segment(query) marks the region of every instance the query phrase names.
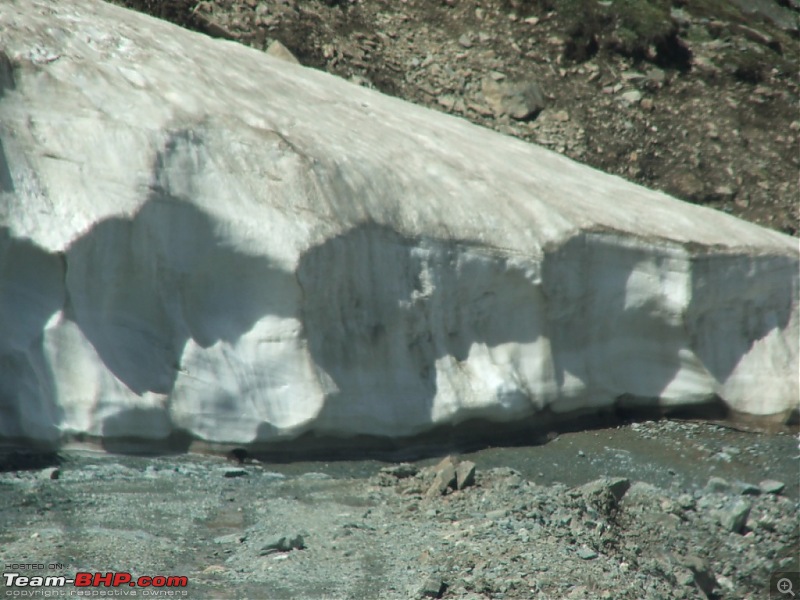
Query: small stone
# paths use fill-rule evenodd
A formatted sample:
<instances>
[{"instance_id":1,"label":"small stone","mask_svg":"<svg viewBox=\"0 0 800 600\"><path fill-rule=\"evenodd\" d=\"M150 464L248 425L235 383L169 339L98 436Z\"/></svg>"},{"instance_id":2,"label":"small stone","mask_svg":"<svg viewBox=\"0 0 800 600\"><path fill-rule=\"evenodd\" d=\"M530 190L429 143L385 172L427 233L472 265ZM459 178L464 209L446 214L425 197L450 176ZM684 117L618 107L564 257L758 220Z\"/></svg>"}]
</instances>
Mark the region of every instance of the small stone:
<instances>
[{"instance_id":1,"label":"small stone","mask_svg":"<svg viewBox=\"0 0 800 600\"><path fill-rule=\"evenodd\" d=\"M247 475L247 470L243 468L228 468L223 471L223 476L226 478L232 478L243 477Z\"/></svg>"},{"instance_id":2,"label":"small stone","mask_svg":"<svg viewBox=\"0 0 800 600\"><path fill-rule=\"evenodd\" d=\"M504 509L496 509L487 512L485 516L491 520L497 520L503 518L507 516L507 511Z\"/></svg>"},{"instance_id":3,"label":"small stone","mask_svg":"<svg viewBox=\"0 0 800 600\"><path fill-rule=\"evenodd\" d=\"M433 576L429 576L420 587L417 594L419 598L442 598L447 586L439 577Z\"/></svg>"},{"instance_id":4,"label":"small stone","mask_svg":"<svg viewBox=\"0 0 800 600\"><path fill-rule=\"evenodd\" d=\"M398 479L403 479L415 476L420 471L417 467L408 463L402 463L400 464L382 468L380 472L397 478Z\"/></svg>"},{"instance_id":5,"label":"small stone","mask_svg":"<svg viewBox=\"0 0 800 600\"><path fill-rule=\"evenodd\" d=\"M280 552L288 552L294 549L301 549L305 548L304 537L300 534L293 536L277 536L268 541L261 549L259 553L262 556Z\"/></svg>"},{"instance_id":6,"label":"small stone","mask_svg":"<svg viewBox=\"0 0 800 600\"><path fill-rule=\"evenodd\" d=\"M295 64L300 64L299 60L293 55L293 53L280 42L278 40L274 40L269 46L266 51L266 54L280 60Z\"/></svg>"},{"instance_id":7,"label":"small stone","mask_svg":"<svg viewBox=\"0 0 800 600\"><path fill-rule=\"evenodd\" d=\"M202 570L202 574L218 574L226 572L227 569L221 565L211 565Z\"/></svg>"},{"instance_id":8,"label":"small stone","mask_svg":"<svg viewBox=\"0 0 800 600\"><path fill-rule=\"evenodd\" d=\"M55 480L59 479L60 475L60 467L49 467L44 469L40 473L40 478L47 480Z\"/></svg>"},{"instance_id":9,"label":"small stone","mask_svg":"<svg viewBox=\"0 0 800 600\"><path fill-rule=\"evenodd\" d=\"M563 111L558 111L554 112L551 116L554 121L563 122L567 122L570 118L569 113L565 110L561 110Z\"/></svg>"},{"instance_id":10,"label":"small stone","mask_svg":"<svg viewBox=\"0 0 800 600\"><path fill-rule=\"evenodd\" d=\"M232 544L241 543L245 541L246 535L238 533L215 537L213 541L217 544Z\"/></svg>"},{"instance_id":11,"label":"small stone","mask_svg":"<svg viewBox=\"0 0 800 600\"><path fill-rule=\"evenodd\" d=\"M762 491L759 486L752 484L744 482L736 482L734 486L734 490L741 495L752 496L756 496L761 495Z\"/></svg>"},{"instance_id":12,"label":"small stone","mask_svg":"<svg viewBox=\"0 0 800 600\"><path fill-rule=\"evenodd\" d=\"M629 479L620 477L605 477L592 481L578 488L583 494L588 495L600 494L607 492L613 496L616 502L620 501L630 488L631 484Z\"/></svg>"},{"instance_id":13,"label":"small stone","mask_svg":"<svg viewBox=\"0 0 800 600\"><path fill-rule=\"evenodd\" d=\"M718 200L727 201L731 200L735 194L735 190L730 186L725 185L723 186L717 186L714 191L714 195ZM728 454L735 454L735 452L731 453L732 452L726 450Z\"/></svg>"},{"instance_id":14,"label":"small stone","mask_svg":"<svg viewBox=\"0 0 800 600\"><path fill-rule=\"evenodd\" d=\"M491 77L485 77L482 82L482 94L496 116L507 115L516 120L529 120L534 118L544 109L544 93L537 81L531 79L519 81L496 81Z\"/></svg>"},{"instance_id":15,"label":"small stone","mask_svg":"<svg viewBox=\"0 0 800 600\"><path fill-rule=\"evenodd\" d=\"M713 459L722 460L726 462L730 462L732 458L732 457L729 453L722 451L720 451L712 456ZM724 207L723 210L726 210L727 207Z\"/></svg>"},{"instance_id":16,"label":"small stone","mask_svg":"<svg viewBox=\"0 0 800 600\"><path fill-rule=\"evenodd\" d=\"M645 75L639 72L630 70L632 71L626 71L622 73L622 79L625 81L640 80L645 78Z\"/></svg>"},{"instance_id":17,"label":"small stone","mask_svg":"<svg viewBox=\"0 0 800 600\"><path fill-rule=\"evenodd\" d=\"M454 489L456 485L456 462L453 457L449 456L444 459L434 468L435 476L433 481L426 494L427 497L433 497L446 494L450 488Z\"/></svg>"},{"instance_id":18,"label":"small stone","mask_svg":"<svg viewBox=\"0 0 800 600\"><path fill-rule=\"evenodd\" d=\"M785 487L785 483L780 481L774 480L762 480L759 485L761 491L766 494L775 494L773 495L781 494Z\"/></svg>"},{"instance_id":19,"label":"small stone","mask_svg":"<svg viewBox=\"0 0 800 600\"><path fill-rule=\"evenodd\" d=\"M646 75L647 79L659 85L664 84L666 77L666 73L661 69L657 68L653 68L648 71Z\"/></svg>"},{"instance_id":20,"label":"small stone","mask_svg":"<svg viewBox=\"0 0 800 600\"><path fill-rule=\"evenodd\" d=\"M648 98L643 98L640 103L640 107L644 110L651 111L654 107L654 103L652 99Z\"/></svg>"},{"instance_id":21,"label":"small stone","mask_svg":"<svg viewBox=\"0 0 800 600\"><path fill-rule=\"evenodd\" d=\"M681 568L683 567L675 569L674 574L676 581L679 585L686 586L692 586L695 584L694 575L688 568Z\"/></svg>"},{"instance_id":22,"label":"small stone","mask_svg":"<svg viewBox=\"0 0 800 600\"><path fill-rule=\"evenodd\" d=\"M697 175L684 169L674 171L670 178L670 191L674 194L682 198L690 200L697 200L703 197L704 183Z\"/></svg>"},{"instance_id":23,"label":"small stone","mask_svg":"<svg viewBox=\"0 0 800 600\"><path fill-rule=\"evenodd\" d=\"M585 547L580 547L576 553L578 557L584 560L592 560L598 557L597 553L589 548Z\"/></svg>"},{"instance_id":24,"label":"small stone","mask_svg":"<svg viewBox=\"0 0 800 600\"><path fill-rule=\"evenodd\" d=\"M732 594L736 589L736 585L733 580L728 577L724 575L718 575L716 578L718 584L720 588L728 594Z\"/></svg>"},{"instance_id":25,"label":"small stone","mask_svg":"<svg viewBox=\"0 0 800 600\"><path fill-rule=\"evenodd\" d=\"M731 486L729 482L723 478L714 476L714 477L709 478L704 490L707 493L727 493L731 491Z\"/></svg>"},{"instance_id":26,"label":"small stone","mask_svg":"<svg viewBox=\"0 0 800 600\"><path fill-rule=\"evenodd\" d=\"M470 461L464 461L459 463L456 469L456 489L461 490L474 484L475 479L476 465Z\"/></svg>"},{"instance_id":27,"label":"small stone","mask_svg":"<svg viewBox=\"0 0 800 600\"><path fill-rule=\"evenodd\" d=\"M717 584L716 578L714 573L706 562L700 557L693 555L689 555L680 559L681 564L691 572L693 581L703 592L707 597L712 593Z\"/></svg>"},{"instance_id":28,"label":"small stone","mask_svg":"<svg viewBox=\"0 0 800 600\"><path fill-rule=\"evenodd\" d=\"M719 520L722 527L728 531L735 533L741 533L744 528L751 509L750 503L742 499L738 499L734 502L719 512Z\"/></svg>"},{"instance_id":29,"label":"small stone","mask_svg":"<svg viewBox=\"0 0 800 600\"><path fill-rule=\"evenodd\" d=\"M472 47L472 42L471 37L466 34L464 34L459 37L458 43L463 47L468 49Z\"/></svg>"},{"instance_id":30,"label":"small stone","mask_svg":"<svg viewBox=\"0 0 800 600\"><path fill-rule=\"evenodd\" d=\"M456 101L456 97L450 94L443 94L437 97L437 103L448 111L452 111L455 105Z\"/></svg>"},{"instance_id":31,"label":"small stone","mask_svg":"<svg viewBox=\"0 0 800 600\"><path fill-rule=\"evenodd\" d=\"M636 104L640 102L642 98L642 93L637 90L632 90L620 94L619 99L627 104Z\"/></svg>"}]
</instances>

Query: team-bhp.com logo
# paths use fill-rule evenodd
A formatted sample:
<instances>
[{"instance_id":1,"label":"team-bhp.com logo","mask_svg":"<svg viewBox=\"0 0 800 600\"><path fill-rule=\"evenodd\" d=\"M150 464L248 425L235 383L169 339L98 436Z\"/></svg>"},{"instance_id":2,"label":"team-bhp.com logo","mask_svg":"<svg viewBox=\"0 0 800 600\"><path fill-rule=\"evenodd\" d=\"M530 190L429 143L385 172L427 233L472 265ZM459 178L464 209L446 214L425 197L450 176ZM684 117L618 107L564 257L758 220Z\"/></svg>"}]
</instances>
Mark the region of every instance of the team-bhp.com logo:
<instances>
[{"instance_id":1,"label":"team-bhp.com logo","mask_svg":"<svg viewBox=\"0 0 800 600\"><path fill-rule=\"evenodd\" d=\"M15 573L3 573L4 582L6 587L5 596L21 598L72 596L100 596L111 597L118 596L185 597L189 595L185 589L188 585L188 578L184 576L142 576L135 578L128 572L113 572L101 573L79 572L72 578L52 575L44 576Z\"/></svg>"}]
</instances>

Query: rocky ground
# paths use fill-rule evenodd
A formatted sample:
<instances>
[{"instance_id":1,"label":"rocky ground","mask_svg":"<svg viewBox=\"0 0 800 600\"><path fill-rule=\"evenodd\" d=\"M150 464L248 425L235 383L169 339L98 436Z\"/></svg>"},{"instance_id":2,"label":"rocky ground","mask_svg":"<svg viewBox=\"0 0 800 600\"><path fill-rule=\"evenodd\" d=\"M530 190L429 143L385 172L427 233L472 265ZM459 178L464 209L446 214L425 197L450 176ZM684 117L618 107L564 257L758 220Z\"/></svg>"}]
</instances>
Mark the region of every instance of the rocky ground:
<instances>
[{"instance_id":1,"label":"rocky ground","mask_svg":"<svg viewBox=\"0 0 800 600\"><path fill-rule=\"evenodd\" d=\"M799 570L800 536L798 529L798 447L795 435L743 433L707 424L664 420L562 435L541 446L488 449L464 455L400 464L365 461L269 463L198 455L135 457L76 450L51 455L7 450L0 458L0 559L5 573L22 571L13 564L63 564L63 568L28 571L27 575L129 570L133 576L175 575L188 577L188 588L161 590L196 599L390 599L401 598L522 599L597 598L632 599L767 598L771 573ZM109 590L142 596L154 589L128 588ZM0 596L31 588L11 588L2 582Z\"/></svg>"},{"instance_id":2,"label":"rocky ground","mask_svg":"<svg viewBox=\"0 0 800 600\"><path fill-rule=\"evenodd\" d=\"M355 82L545 146L584 163L690 201L707 205L795 236L798 232L798 168L800 164L797 66L800 58L799 1L789 0L394 0L113 0L214 36L228 38L264 50L277 40L290 50L302 64L330 72Z\"/></svg>"}]
</instances>

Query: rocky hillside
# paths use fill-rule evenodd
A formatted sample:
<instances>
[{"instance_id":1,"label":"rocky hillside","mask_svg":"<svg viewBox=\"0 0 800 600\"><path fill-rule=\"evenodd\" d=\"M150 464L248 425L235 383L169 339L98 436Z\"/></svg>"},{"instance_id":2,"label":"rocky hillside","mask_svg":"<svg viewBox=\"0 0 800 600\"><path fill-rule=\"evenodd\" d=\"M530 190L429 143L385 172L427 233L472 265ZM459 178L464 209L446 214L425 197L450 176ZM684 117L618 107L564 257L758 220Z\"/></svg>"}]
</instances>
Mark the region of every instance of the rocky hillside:
<instances>
[{"instance_id":1,"label":"rocky hillside","mask_svg":"<svg viewBox=\"0 0 800 600\"><path fill-rule=\"evenodd\" d=\"M597 168L693 202L707 205L792 235L798 232L797 194L800 120L796 68L800 54L797 0L560 0L411 0L394 2L359 0L113 0L199 31L266 50L277 39L305 65L322 69L379 90L545 146Z\"/></svg>"}]
</instances>

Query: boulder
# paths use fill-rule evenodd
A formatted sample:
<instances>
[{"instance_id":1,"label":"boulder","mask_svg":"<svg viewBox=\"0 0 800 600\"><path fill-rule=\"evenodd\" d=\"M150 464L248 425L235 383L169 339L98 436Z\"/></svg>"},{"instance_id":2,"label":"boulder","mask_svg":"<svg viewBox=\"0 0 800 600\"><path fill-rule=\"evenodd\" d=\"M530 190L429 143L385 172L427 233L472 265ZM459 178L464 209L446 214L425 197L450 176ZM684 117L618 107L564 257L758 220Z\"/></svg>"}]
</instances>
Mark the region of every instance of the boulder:
<instances>
[{"instance_id":1,"label":"boulder","mask_svg":"<svg viewBox=\"0 0 800 600\"><path fill-rule=\"evenodd\" d=\"M216 40L97 0L6 0L0 13L0 399L0 438L58 444L75 436L103 440L180 438L240 445L296 439L299 435L403 437L466 421L517 422L546 413L550 420L611 409L620 402L648 408L686 408L718 398L732 411L757 416L786 415L798 406L798 240L597 172L554 153L225 40Z\"/></svg>"}]
</instances>

